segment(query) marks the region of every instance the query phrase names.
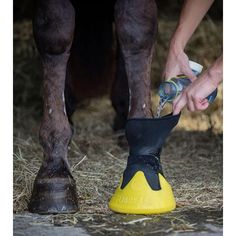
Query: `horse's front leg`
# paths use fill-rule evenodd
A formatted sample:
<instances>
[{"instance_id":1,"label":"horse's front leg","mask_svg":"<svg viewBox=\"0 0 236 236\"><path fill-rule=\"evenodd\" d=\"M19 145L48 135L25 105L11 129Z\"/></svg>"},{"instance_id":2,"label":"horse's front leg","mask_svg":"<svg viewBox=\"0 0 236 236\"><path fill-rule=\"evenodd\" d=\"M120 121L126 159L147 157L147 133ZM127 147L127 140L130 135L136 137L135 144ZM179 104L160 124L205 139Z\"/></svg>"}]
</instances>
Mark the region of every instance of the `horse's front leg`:
<instances>
[{"instance_id":1,"label":"horse's front leg","mask_svg":"<svg viewBox=\"0 0 236 236\"><path fill-rule=\"evenodd\" d=\"M141 214L160 213L175 209L175 200L170 186L164 178L160 162L160 154L162 145L172 129L178 122L178 116L170 116L159 119L154 118L152 113L151 104L150 75L152 57L157 30L157 8L155 0L117 0L115 11L115 22L125 64L128 80L130 101L129 106L128 120L126 124L126 135L129 147L129 155L126 169L125 169L122 180L111 200L109 204L110 208L116 212Z\"/></svg>"},{"instance_id":2,"label":"horse's front leg","mask_svg":"<svg viewBox=\"0 0 236 236\"><path fill-rule=\"evenodd\" d=\"M155 0L140 0L136 1L132 0L118 0L116 5L115 14L116 27L125 63L126 70L128 78L130 101L130 107L128 117L131 118L145 118L152 117L151 104L150 81L150 75L152 58L157 31L157 10Z\"/></svg>"},{"instance_id":3,"label":"horse's front leg","mask_svg":"<svg viewBox=\"0 0 236 236\"><path fill-rule=\"evenodd\" d=\"M65 105L64 92L67 64L70 54L70 49L72 44L74 32L75 16L74 9L69 0L39 0L36 7L37 9L33 24L35 40L42 60L43 72L44 113L40 129L40 142L43 148L44 156L44 160L35 180L32 194L29 205L29 210L33 212L42 213L62 213L75 212L77 209L77 202L75 181L71 175L67 159L67 152L68 146L72 133L66 112Z\"/></svg>"}]
</instances>

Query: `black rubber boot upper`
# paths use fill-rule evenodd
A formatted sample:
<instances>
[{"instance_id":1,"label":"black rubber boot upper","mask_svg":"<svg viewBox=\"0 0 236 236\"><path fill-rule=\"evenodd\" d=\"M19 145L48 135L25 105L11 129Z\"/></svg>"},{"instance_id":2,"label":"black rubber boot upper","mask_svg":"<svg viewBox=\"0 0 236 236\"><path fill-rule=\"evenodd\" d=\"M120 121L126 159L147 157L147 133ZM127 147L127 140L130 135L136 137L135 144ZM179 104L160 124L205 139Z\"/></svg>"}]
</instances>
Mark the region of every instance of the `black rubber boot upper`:
<instances>
[{"instance_id":1,"label":"black rubber boot upper","mask_svg":"<svg viewBox=\"0 0 236 236\"><path fill-rule=\"evenodd\" d=\"M148 183L153 190L161 190L158 174L160 172L163 176L162 168L160 162L160 155L163 144L173 128L177 125L180 115L174 115L170 114L160 118L145 119L147 118L142 119L136 118L128 120L126 126L126 137L130 148L127 166L124 172L123 177L123 181L121 187L122 190L130 181L137 171L142 171L146 178Z\"/></svg>"}]
</instances>

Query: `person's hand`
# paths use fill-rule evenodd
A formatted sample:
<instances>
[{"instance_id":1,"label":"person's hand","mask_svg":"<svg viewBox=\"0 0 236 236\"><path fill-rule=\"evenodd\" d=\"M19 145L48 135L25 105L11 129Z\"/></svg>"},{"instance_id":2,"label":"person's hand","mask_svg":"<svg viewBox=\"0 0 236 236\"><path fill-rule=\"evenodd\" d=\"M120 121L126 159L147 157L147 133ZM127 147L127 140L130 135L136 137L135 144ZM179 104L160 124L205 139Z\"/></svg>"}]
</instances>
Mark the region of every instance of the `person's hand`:
<instances>
[{"instance_id":1,"label":"person's hand","mask_svg":"<svg viewBox=\"0 0 236 236\"><path fill-rule=\"evenodd\" d=\"M216 84L209 74L207 70L206 72L201 75L186 88L173 102L173 115L175 115L179 113L186 105L187 109L192 112L195 111L199 111L206 110L209 105L209 101L205 98L208 96L216 89L218 84Z\"/></svg>"},{"instance_id":2,"label":"person's hand","mask_svg":"<svg viewBox=\"0 0 236 236\"><path fill-rule=\"evenodd\" d=\"M178 75L185 75L192 81L194 81L196 78L195 74L192 71L189 65L189 59L182 49L177 49L174 47L170 47L166 63L162 76L165 80L167 80Z\"/></svg>"},{"instance_id":3,"label":"person's hand","mask_svg":"<svg viewBox=\"0 0 236 236\"><path fill-rule=\"evenodd\" d=\"M223 79L223 55L221 55L212 65L209 69L208 69L188 86L173 102L173 115L175 115L179 113L184 107L186 104L189 111L198 111L205 110L209 105L208 100L205 98L207 97L216 89Z\"/></svg>"}]
</instances>

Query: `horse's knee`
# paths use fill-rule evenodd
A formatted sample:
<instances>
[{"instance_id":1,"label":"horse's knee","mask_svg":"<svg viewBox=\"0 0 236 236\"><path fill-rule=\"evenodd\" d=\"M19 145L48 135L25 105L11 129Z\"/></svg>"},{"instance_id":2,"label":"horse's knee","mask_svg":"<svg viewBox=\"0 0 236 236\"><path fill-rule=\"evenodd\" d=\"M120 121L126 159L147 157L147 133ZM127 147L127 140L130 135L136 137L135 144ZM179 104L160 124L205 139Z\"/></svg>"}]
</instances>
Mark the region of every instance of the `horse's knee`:
<instances>
[{"instance_id":1,"label":"horse's knee","mask_svg":"<svg viewBox=\"0 0 236 236\"><path fill-rule=\"evenodd\" d=\"M116 26L118 34L122 49L132 52L136 52L141 50L150 49L153 44L155 40L155 36L157 31L157 9L155 0L117 0L115 8L115 18Z\"/></svg>"},{"instance_id":2,"label":"horse's knee","mask_svg":"<svg viewBox=\"0 0 236 236\"><path fill-rule=\"evenodd\" d=\"M65 52L69 51L71 45L73 40L75 20L75 16L74 9L69 0L48 0L50 1L39 0L36 9L36 13L33 22L33 28L35 40L38 48L41 53L52 54L52 55L56 54L61 54Z\"/></svg>"}]
</instances>

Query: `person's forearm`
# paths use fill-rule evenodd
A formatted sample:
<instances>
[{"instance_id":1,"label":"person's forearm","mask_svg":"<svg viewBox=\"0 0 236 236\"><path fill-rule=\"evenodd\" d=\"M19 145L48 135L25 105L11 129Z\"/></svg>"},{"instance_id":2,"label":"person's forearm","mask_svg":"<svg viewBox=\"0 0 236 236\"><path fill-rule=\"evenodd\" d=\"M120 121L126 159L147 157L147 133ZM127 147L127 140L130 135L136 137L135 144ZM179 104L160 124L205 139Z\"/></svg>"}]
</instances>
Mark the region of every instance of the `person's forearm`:
<instances>
[{"instance_id":1,"label":"person's forearm","mask_svg":"<svg viewBox=\"0 0 236 236\"><path fill-rule=\"evenodd\" d=\"M214 1L215 0L185 0L180 16L179 22L178 23L177 28L172 38L171 42L171 46L177 48L178 50L178 48L183 50L185 47L187 43L199 24L206 13Z\"/></svg>"},{"instance_id":2,"label":"person's forearm","mask_svg":"<svg viewBox=\"0 0 236 236\"><path fill-rule=\"evenodd\" d=\"M208 74L209 79L213 82L216 87L218 87L218 85L222 82L223 78L223 55L221 55L210 67L207 72Z\"/></svg>"}]
</instances>

